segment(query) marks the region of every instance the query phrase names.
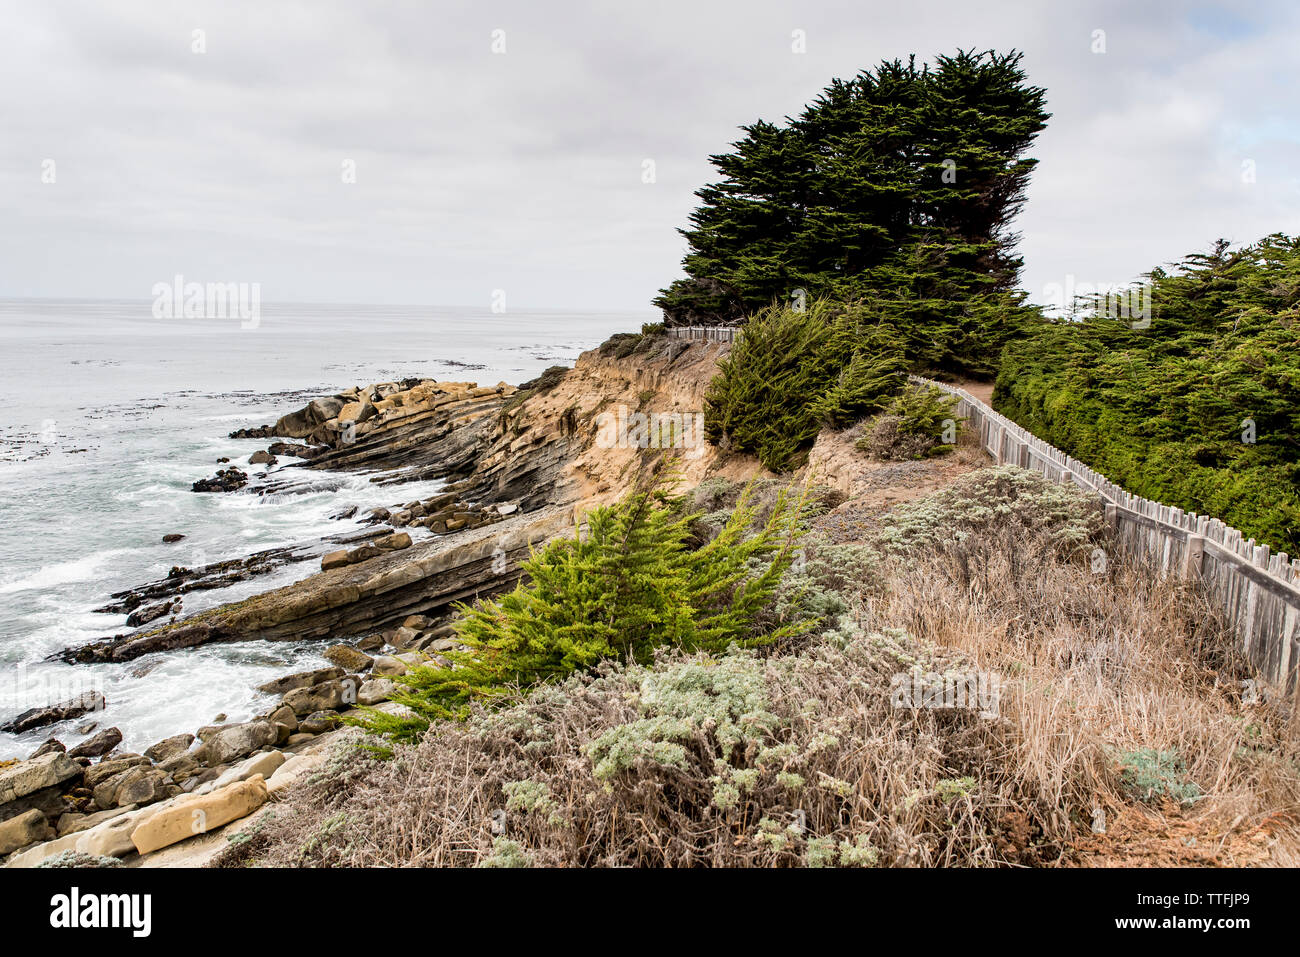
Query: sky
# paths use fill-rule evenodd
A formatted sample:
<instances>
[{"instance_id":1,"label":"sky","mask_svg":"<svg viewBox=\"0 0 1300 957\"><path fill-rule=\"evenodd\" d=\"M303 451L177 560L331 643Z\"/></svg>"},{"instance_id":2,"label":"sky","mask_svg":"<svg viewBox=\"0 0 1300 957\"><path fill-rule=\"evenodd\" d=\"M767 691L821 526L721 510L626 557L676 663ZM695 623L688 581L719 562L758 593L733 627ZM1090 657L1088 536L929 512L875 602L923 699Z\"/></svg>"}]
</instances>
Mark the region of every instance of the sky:
<instances>
[{"instance_id":1,"label":"sky","mask_svg":"<svg viewBox=\"0 0 1300 957\"><path fill-rule=\"evenodd\" d=\"M1022 49L1030 82L1045 87L1051 119L1030 154L1039 160L1020 219L1023 286L1038 303L1068 283L1125 283L1224 237L1240 244L1274 232L1300 233L1300 105L1296 80L1300 5L1293 2L875 2L664 0L653 2L386 2L382 0L94 2L0 0L0 297L148 299L159 281L259 283L263 301L467 305L623 311L641 309L680 272L686 243L678 233L696 202L692 192L715 178L707 156L727 150L743 124L795 115L832 80L914 52L921 60L962 48Z\"/></svg>"}]
</instances>

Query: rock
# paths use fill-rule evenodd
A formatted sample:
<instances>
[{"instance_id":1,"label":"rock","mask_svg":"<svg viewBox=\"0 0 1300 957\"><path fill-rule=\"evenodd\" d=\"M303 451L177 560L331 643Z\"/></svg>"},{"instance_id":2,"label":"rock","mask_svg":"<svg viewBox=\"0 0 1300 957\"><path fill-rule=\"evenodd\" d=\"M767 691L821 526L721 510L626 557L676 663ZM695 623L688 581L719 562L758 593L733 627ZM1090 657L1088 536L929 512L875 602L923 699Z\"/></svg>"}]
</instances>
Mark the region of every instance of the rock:
<instances>
[{"instance_id":1,"label":"rock","mask_svg":"<svg viewBox=\"0 0 1300 957\"><path fill-rule=\"evenodd\" d=\"M402 626L386 634L390 644L397 648L409 648L417 641L420 634L413 629Z\"/></svg>"},{"instance_id":2,"label":"rock","mask_svg":"<svg viewBox=\"0 0 1300 957\"><path fill-rule=\"evenodd\" d=\"M151 815L132 831L131 840L138 852L144 854L172 845L195 835L205 833L246 816L266 802L268 793L265 780L258 774L247 780L236 782L209 794L184 800L173 806L164 808Z\"/></svg>"},{"instance_id":3,"label":"rock","mask_svg":"<svg viewBox=\"0 0 1300 957\"><path fill-rule=\"evenodd\" d=\"M68 813L60 816L57 823L57 832L59 837L83 832L92 829L105 822L136 809L137 805L127 805L89 814Z\"/></svg>"},{"instance_id":4,"label":"rock","mask_svg":"<svg viewBox=\"0 0 1300 957\"><path fill-rule=\"evenodd\" d=\"M327 571L336 568L347 566L349 563L349 552L345 548L328 553L321 558L321 567L323 571Z\"/></svg>"},{"instance_id":5,"label":"rock","mask_svg":"<svg viewBox=\"0 0 1300 957\"><path fill-rule=\"evenodd\" d=\"M56 705L28 710L10 721L0 725L0 733L20 734L36 728L82 716L90 712L103 710L107 703L103 695L95 690Z\"/></svg>"},{"instance_id":6,"label":"rock","mask_svg":"<svg viewBox=\"0 0 1300 957\"><path fill-rule=\"evenodd\" d=\"M237 468L232 467L227 469L218 470L213 478L196 481L192 485L192 492L228 492L237 490L244 487L248 481L248 475Z\"/></svg>"},{"instance_id":7,"label":"rock","mask_svg":"<svg viewBox=\"0 0 1300 957\"><path fill-rule=\"evenodd\" d=\"M302 733L317 735L332 730L339 725L340 716L337 711L329 709L314 712L302 720L299 725Z\"/></svg>"},{"instance_id":8,"label":"rock","mask_svg":"<svg viewBox=\"0 0 1300 957\"><path fill-rule=\"evenodd\" d=\"M166 615L171 612L174 606L179 608L180 598L173 602L166 602L141 608L128 615L126 622L127 627L139 627Z\"/></svg>"},{"instance_id":9,"label":"rock","mask_svg":"<svg viewBox=\"0 0 1300 957\"><path fill-rule=\"evenodd\" d=\"M132 833L143 819L157 812L154 808L145 808L126 813L107 821L88 831L74 836L78 838L75 847L78 852L105 857L125 857L135 851L135 846L131 839Z\"/></svg>"},{"instance_id":10,"label":"rock","mask_svg":"<svg viewBox=\"0 0 1300 957\"><path fill-rule=\"evenodd\" d=\"M278 768L286 762L286 757L281 751L268 751L255 754L226 771L213 781L203 787L207 789L204 793L221 789L232 783L249 779L257 775L269 780Z\"/></svg>"},{"instance_id":11,"label":"rock","mask_svg":"<svg viewBox=\"0 0 1300 957\"><path fill-rule=\"evenodd\" d=\"M55 751L31 760L20 762L0 771L0 806L42 790L59 785L82 774L82 768L64 753Z\"/></svg>"},{"instance_id":12,"label":"rock","mask_svg":"<svg viewBox=\"0 0 1300 957\"><path fill-rule=\"evenodd\" d=\"M135 767L147 766L151 763L147 757L136 755L136 756L110 757L103 759L97 764L85 770L84 775L84 786L88 788L96 788L105 781L120 775Z\"/></svg>"},{"instance_id":13,"label":"rock","mask_svg":"<svg viewBox=\"0 0 1300 957\"><path fill-rule=\"evenodd\" d=\"M195 739L193 734L183 733L161 740L145 750L144 756L156 763L160 764L186 754Z\"/></svg>"},{"instance_id":14,"label":"rock","mask_svg":"<svg viewBox=\"0 0 1300 957\"><path fill-rule=\"evenodd\" d=\"M267 782L268 791L271 796L275 796L302 780L308 773L322 765L327 758L329 749L325 747L318 747L307 753L292 756L271 775Z\"/></svg>"},{"instance_id":15,"label":"rock","mask_svg":"<svg viewBox=\"0 0 1300 957\"><path fill-rule=\"evenodd\" d=\"M225 726L217 729L211 729L206 736L200 732L203 743L194 754L196 760L211 767L237 760L260 748L273 744L277 737L276 727L267 720L255 720L245 723Z\"/></svg>"},{"instance_id":16,"label":"rock","mask_svg":"<svg viewBox=\"0 0 1300 957\"><path fill-rule=\"evenodd\" d=\"M381 678L363 682L358 694L358 704L370 706L390 699L397 689L396 683L386 678Z\"/></svg>"},{"instance_id":17,"label":"rock","mask_svg":"<svg viewBox=\"0 0 1300 957\"><path fill-rule=\"evenodd\" d=\"M130 770L119 779L112 779L117 785L113 802L119 807L132 804L141 805L150 804L168 797L168 775L160 769L138 767ZM96 803L102 805L97 792Z\"/></svg>"},{"instance_id":18,"label":"rock","mask_svg":"<svg viewBox=\"0 0 1300 957\"><path fill-rule=\"evenodd\" d=\"M300 717L322 710L334 710L345 704L354 704L359 683L354 679L346 678L322 682L309 688L295 689L284 696L283 703L293 709L294 713Z\"/></svg>"},{"instance_id":19,"label":"rock","mask_svg":"<svg viewBox=\"0 0 1300 957\"><path fill-rule=\"evenodd\" d=\"M350 505L328 517L332 520L345 520L354 517L358 510L358 505Z\"/></svg>"},{"instance_id":20,"label":"rock","mask_svg":"<svg viewBox=\"0 0 1300 957\"><path fill-rule=\"evenodd\" d=\"M187 536L177 533L170 533L162 536L162 542L168 544L176 543L184 539Z\"/></svg>"},{"instance_id":21,"label":"rock","mask_svg":"<svg viewBox=\"0 0 1300 957\"><path fill-rule=\"evenodd\" d=\"M433 624L433 620L424 615L410 615L402 622L402 627L409 628L416 631L422 631L429 628Z\"/></svg>"},{"instance_id":22,"label":"rock","mask_svg":"<svg viewBox=\"0 0 1300 957\"><path fill-rule=\"evenodd\" d=\"M263 464L270 465L275 465L277 461L276 457L269 452L264 450L260 450L252 454L248 460L248 464L253 465Z\"/></svg>"},{"instance_id":23,"label":"rock","mask_svg":"<svg viewBox=\"0 0 1300 957\"><path fill-rule=\"evenodd\" d=\"M38 749L29 756L28 761L49 753L60 752L66 752L66 747L59 741L55 738L51 737L46 740Z\"/></svg>"},{"instance_id":24,"label":"rock","mask_svg":"<svg viewBox=\"0 0 1300 957\"><path fill-rule=\"evenodd\" d=\"M378 540L374 543L376 547L382 551L394 551L408 548L412 545L412 540L409 533L403 532L390 535Z\"/></svg>"},{"instance_id":25,"label":"rock","mask_svg":"<svg viewBox=\"0 0 1300 957\"><path fill-rule=\"evenodd\" d=\"M375 658L372 670L372 674L385 677L405 674L408 668L406 663L391 655L385 655Z\"/></svg>"},{"instance_id":26,"label":"rock","mask_svg":"<svg viewBox=\"0 0 1300 957\"><path fill-rule=\"evenodd\" d=\"M290 691L300 688L308 687L329 680L343 677L345 671L337 666L295 673L258 686L257 690L268 694L283 695Z\"/></svg>"},{"instance_id":27,"label":"rock","mask_svg":"<svg viewBox=\"0 0 1300 957\"><path fill-rule=\"evenodd\" d=\"M314 734L300 732L291 735L286 745L289 748L294 748L313 740L317 736Z\"/></svg>"},{"instance_id":28,"label":"rock","mask_svg":"<svg viewBox=\"0 0 1300 957\"><path fill-rule=\"evenodd\" d=\"M200 766L197 760L191 755L187 753L181 753L159 763L157 767L171 776L174 782L178 784L186 782L198 772Z\"/></svg>"},{"instance_id":29,"label":"rock","mask_svg":"<svg viewBox=\"0 0 1300 957\"><path fill-rule=\"evenodd\" d=\"M362 521L368 524L380 524L388 521L391 515L390 510L380 507L370 510Z\"/></svg>"},{"instance_id":30,"label":"rock","mask_svg":"<svg viewBox=\"0 0 1300 957\"><path fill-rule=\"evenodd\" d=\"M360 651L365 652L375 651L381 649L385 643L383 635L373 634L360 639L357 643L357 647Z\"/></svg>"},{"instance_id":31,"label":"rock","mask_svg":"<svg viewBox=\"0 0 1300 957\"><path fill-rule=\"evenodd\" d=\"M111 727L84 741L67 751L68 757L101 757L116 748L121 742L123 735L117 727Z\"/></svg>"},{"instance_id":32,"label":"rock","mask_svg":"<svg viewBox=\"0 0 1300 957\"><path fill-rule=\"evenodd\" d=\"M270 720L277 730L276 745L283 745L297 729L298 723L297 717L292 708L283 704L265 717Z\"/></svg>"},{"instance_id":33,"label":"rock","mask_svg":"<svg viewBox=\"0 0 1300 957\"><path fill-rule=\"evenodd\" d=\"M323 652L323 656L333 664L350 672L360 672L368 669L373 665L374 661L371 657L354 648L341 644L330 647Z\"/></svg>"},{"instance_id":34,"label":"rock","mask_svg":"<svg viewBox=\"0 0 1300 957\"><path fill-rule=\"evenodd\" d=\"M55 836L40 810L32 809L0 823L0 855L4 855L33 843L45 841Z\"/></svg>"}]
</instances>

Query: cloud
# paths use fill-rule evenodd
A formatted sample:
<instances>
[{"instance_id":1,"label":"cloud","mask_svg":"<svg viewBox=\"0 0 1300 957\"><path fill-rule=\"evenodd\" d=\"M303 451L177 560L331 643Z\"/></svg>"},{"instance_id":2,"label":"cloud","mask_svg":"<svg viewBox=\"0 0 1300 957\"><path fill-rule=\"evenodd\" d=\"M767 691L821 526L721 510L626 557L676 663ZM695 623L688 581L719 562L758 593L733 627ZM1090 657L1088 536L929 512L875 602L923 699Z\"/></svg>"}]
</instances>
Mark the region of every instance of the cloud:
<instances>
[{"instance_id":1,"label":"cloud","mask_svg":"<svg viewBox=\"0 0 1300 957\"><path fill-rule=\"evenodd\" d=\"M685 244L677 233L694 204L693 191L712 178L706 156L726 149L742 123L794 114L830 80L914 51L923 58L962 47L1022 48L1031 80L1047 88L1052 119L1033 152L1040 162L1018 227L1031 295L1071 274L1081 281L1123 282L1223 236L1245 242L1275 230L1300 231L1300 123L1289 72L1300 29L1288 3L1260 3L1241 13L1228 4L1022 4L865 4L861 2L452 3L243 0L167 3L8 4L0 50L0 95L6 131L0 142L0 295L146 298L152 284L178 273L201 280L261 282L266 300L486 304L494 288L507 289L512 305L622 309L641 307L678 272ZM805 31L807 53L791 52L794 30ZM1091 53L1095 30L1105 30L1106 53ZM55 160L56 183L40 181L46 159ZM504 30L505 54L492 52L493 30ZM194 31L203 29L206 52L192 53ZM642 182L643 161L654 161L655 183ZM357 181L342 181L349 160ZM1242 181L1249 160L1256 181Z\"/></svg>"}]
</instances>

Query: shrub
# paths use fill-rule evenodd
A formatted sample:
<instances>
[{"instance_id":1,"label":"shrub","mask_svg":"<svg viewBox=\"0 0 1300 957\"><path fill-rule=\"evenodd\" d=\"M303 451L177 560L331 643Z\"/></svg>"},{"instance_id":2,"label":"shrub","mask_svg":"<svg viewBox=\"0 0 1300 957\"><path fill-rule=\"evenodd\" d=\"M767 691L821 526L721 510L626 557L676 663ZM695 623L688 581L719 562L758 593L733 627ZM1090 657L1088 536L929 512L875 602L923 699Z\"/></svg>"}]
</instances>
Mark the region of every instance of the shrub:
<instances>
[{"instance_id":1,"label":"shrub","mask_svg":"<svg viewBox=\"0 0 1300 957\"><path fill-rule=\"evenodd\" d=\"M1200 790L1194 783L1186 780L1186 770L1176 750L1159 751L1152 748L1145 748L1125 753L1120 756L1121 776L1124 786L1136 800L1148 802L1169 798L1183 804L1191 804L1200 797Z\"/></svg>"},{"instance_id":2,"label":"shrub","mask_svg":"<svg viewBox=\"0 0 1300 957\"><path fill-rule=\"evenodd\" d=\"M954 449L961 422L955 415L956 397L935 386L907 387L885 410L870 423L867 435L855 442L855 447L880 460L912 460L946 454Z\"/></svg>"},{"instance_id":3,"label":"shrub","mask_svg":"<svg viewBox=\"0 0 1300 957\"><path fill-rule=\"evenodd\" d=\"M756 313L745 326L745 333L722 362L705 398L705 429L710 440L724 447L757 455L766 467L781 472L795 467L824 424L846 426L866 414L880 410L904 384L906 365L899 342L888 325L868 321L861 309L825 301L813 301L805 312L774 306Z\"/></svg>"},{"instance_id":4,"label":"shrub","mask_svg":"<svg viewBox=\"0 0 1300 957\"><path fill-rule=\"evenodd\" d=\"M1212 515L1281 552L1300 553L1300 356L1295 325L1300 318L1300 238L1272 235L1232 253L1222 240L1211 253L1187 256L1178 272L1150 272L1150 323L1145 329L1101 313L1043 325L1037 334L1012 341L1004 353L994 397L998 410L1132 492L1185 510Z\"/></svg>"},{"instance_id":5,"label":"shrub","mask_svg":"<svg viewBox=\"0 0 1300 957\"><path fill-rule=\"evenodd\" d=\"M614 506L599 507L588 516L586 533L555 541L523 563L524 579L512 592L468 608L456 625L457 638L468 650L447 653L449 666L419 668L395 679L406 687L392 699L414 712L405 718L370 709L355 723L392 740L413 741L426 730L431 720L464 717L471 702L563 677L609 658L646 663L659 646L719 650L734 644L745 647L771 642L807 626L793 622L768 632L757 623L789 565L803 500L784 490L757 532L750 531L758 507L747 490L718 534L696 550L687 546L694 515L664 491L664 472Z\"/></svg>"}]
</instances>

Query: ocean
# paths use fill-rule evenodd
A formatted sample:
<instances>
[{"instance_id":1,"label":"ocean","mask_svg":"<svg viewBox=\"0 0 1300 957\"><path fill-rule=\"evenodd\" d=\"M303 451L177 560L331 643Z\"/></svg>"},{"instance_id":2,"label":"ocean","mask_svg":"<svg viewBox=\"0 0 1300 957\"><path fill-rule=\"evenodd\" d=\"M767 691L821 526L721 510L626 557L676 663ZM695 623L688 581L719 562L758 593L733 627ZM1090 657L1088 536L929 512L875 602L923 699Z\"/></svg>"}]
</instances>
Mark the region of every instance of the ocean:
<instances>
[{"instance_id":1,"label":"ocean","mask_svg":"<svg viewBox=\"0 0 1300 957\"><path fill-rule=\"evenodd\" d=\"M222 456L253 474L246 458L273 440L231 440L231 430L269 423L313 398L355 385L413 377L487 384L524 382L551 365L567 365L616 331L638 331L656 312L589 313L433 307L398 307L264 303L254 329L235 319L155 319L149 301L0 300L0 638L0 724L25 710L98 689L109 701L106 710L19 736L0 734L0 760L26 756L51 734L72 747L91 723L123 731L123 747L136 752L169 735L192 731L224 714L229 721L245 720L272 702L254 686L288 672L324 665L323 644L247 642L153 655L120 665L67 665L43 660L63 648L128 630L124 614L97 613L112 593L165 577L172 566L193 567L270 548L305 544L322 553L333 548L321 539L359 528L329 517L349 505L364 510L432 494L438 482L381 488L359 474L297 471L311 486L300 494L193 493L190 483L213 475ZM247 583L184 595L185 614L301 579L320 567L311 561L287 565ZM186 536L176 544L161 543L168 532Z\"/></svg>"}]
</instances>

